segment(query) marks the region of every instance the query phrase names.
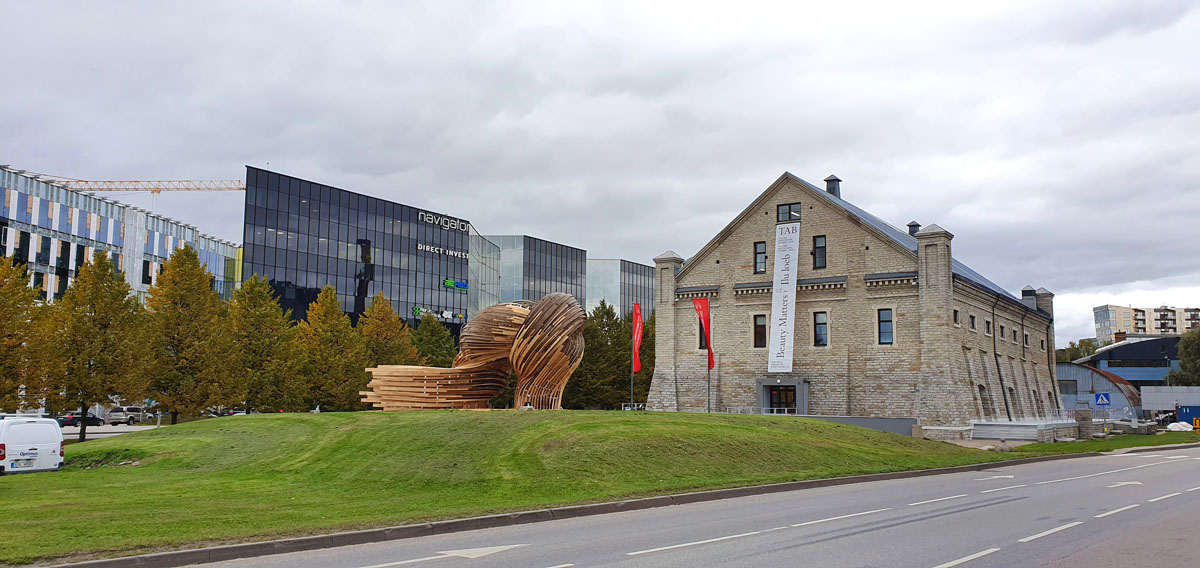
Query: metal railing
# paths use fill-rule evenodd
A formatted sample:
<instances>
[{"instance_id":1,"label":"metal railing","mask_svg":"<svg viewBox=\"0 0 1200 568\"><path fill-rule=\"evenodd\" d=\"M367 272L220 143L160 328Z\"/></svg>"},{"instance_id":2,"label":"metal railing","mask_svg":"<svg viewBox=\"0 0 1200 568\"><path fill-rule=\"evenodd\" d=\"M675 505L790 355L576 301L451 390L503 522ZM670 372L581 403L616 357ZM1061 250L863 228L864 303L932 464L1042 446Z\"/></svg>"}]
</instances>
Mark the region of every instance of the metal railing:
<instances>
[{"instance_id":1,"label":"metal railing","mask_svg":"<svg viewBox=\"0 0 1200 568\"><path fill-rule=\"evenodd\" d=\"M622 410L627 411L642 411L646 410L646 403L622 403Z\"/></svg>"}]
</instances>

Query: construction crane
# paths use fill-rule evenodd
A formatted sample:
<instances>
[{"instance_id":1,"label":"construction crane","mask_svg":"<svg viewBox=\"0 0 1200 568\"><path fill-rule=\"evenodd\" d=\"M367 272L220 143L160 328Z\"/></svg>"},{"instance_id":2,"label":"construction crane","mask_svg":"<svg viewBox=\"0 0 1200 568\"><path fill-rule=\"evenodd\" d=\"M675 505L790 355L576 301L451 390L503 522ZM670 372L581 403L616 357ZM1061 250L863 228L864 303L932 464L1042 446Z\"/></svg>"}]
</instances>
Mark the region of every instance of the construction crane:
<instances>
[{"instance_id":1,"label":"construction crane","mask_svg":"<svg viewBox=\"0 0 1200 568\"><path fill-rule=\"evenodd\" d=\"M27 172L36 179L41 179L76 191L97 192L147 192L156 195L164 191L246 191L244 181L234 180L150 180L128 181L105 181L83 180L47 174L39 174L32 172Z\"/></svg>"}]
</instances>

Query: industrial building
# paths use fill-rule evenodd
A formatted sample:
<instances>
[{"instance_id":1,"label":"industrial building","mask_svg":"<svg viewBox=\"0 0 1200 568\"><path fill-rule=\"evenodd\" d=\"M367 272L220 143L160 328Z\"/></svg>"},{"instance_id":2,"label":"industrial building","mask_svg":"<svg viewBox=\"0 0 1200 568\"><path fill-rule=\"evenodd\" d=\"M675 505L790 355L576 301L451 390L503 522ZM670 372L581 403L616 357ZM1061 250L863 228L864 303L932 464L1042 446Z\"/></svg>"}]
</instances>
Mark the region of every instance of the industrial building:
<instances>
[{"instance_id":1,"label":"industrial building","mask_svg":"<svg viewBox=\"0 0 1200 568\"><path fill-rule=\"evenodd\" d=\"M656 258L656 363L647 408L659 410L779 413L833 416L917 418L928 437L961 437L974 421L1036 420L1057 412L1061 405L1055 377L1053 293L1027 286L1018 298L951 256L952 233L938 226L909 223L907 231L892 226L842 198L840 180L830 175L824 190L785 172L723 228L713 228L714 238L688 259L670 250ZM711 319L708 342L701 330L697 304L707 303Z\"/></svg>"}]
</instances>

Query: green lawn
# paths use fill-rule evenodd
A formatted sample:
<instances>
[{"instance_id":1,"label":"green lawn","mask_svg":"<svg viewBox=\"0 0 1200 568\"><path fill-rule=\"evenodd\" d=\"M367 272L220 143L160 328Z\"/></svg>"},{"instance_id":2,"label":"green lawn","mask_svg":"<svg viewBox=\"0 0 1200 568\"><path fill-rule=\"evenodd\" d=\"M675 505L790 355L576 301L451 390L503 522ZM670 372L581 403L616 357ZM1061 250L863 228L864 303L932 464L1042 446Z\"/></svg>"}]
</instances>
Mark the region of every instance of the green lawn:
<instances>
[{"instance_id":1,"label":"green lawn","mask_svg":"<svg viewBox=\"0 0 1200 568\"><path fill-rule=\"evenodd\" d=\"M1192 432L1167 432L1161 434L1149 436L1143 435L1118 435L1103 439L1084 440L1068 443L1039 443L1022 445L1014 448L1013 452L1043 455L1053 455L1088 452L1101 452L1124 448L1200 442L1200 436Z\"/></svg>"},{"instance_id":2,"label":"green lawn","mask_svg":"<svg viewBox=\"0 0 1200 568\"><path fill-rule=\"evenodd\" d=\"M147 551L344 530L685 491L995 461L1028 455L982 451L828 422L788 417L616 412L433 411L250 415L193 422L67 446L67 467L60 473L0 477L0 562L15 564L69 557L119 556ZM1082 444L1051 446L1055 450L1091 451Z\"/></svg>"}]
</instances>

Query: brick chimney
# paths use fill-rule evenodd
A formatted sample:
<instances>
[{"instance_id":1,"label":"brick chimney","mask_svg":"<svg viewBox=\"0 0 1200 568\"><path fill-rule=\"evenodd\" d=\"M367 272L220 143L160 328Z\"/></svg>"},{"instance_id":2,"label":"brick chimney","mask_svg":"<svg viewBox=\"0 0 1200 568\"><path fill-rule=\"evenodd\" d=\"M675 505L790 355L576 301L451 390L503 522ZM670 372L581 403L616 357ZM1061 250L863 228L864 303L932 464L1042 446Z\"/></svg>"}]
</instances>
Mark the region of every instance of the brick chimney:
<instances>
[{"instance_id":1,"label":"brick chimney","mask_svg":"<svg viewBox=\"0 0 1200 568\"><path fill-rule=\"evenodd\" d=\"M1114 333L1114 343L1119 343L1126 340L1127 335L1125 331L1118 331Z\"/></svg>"}]
</instances>

